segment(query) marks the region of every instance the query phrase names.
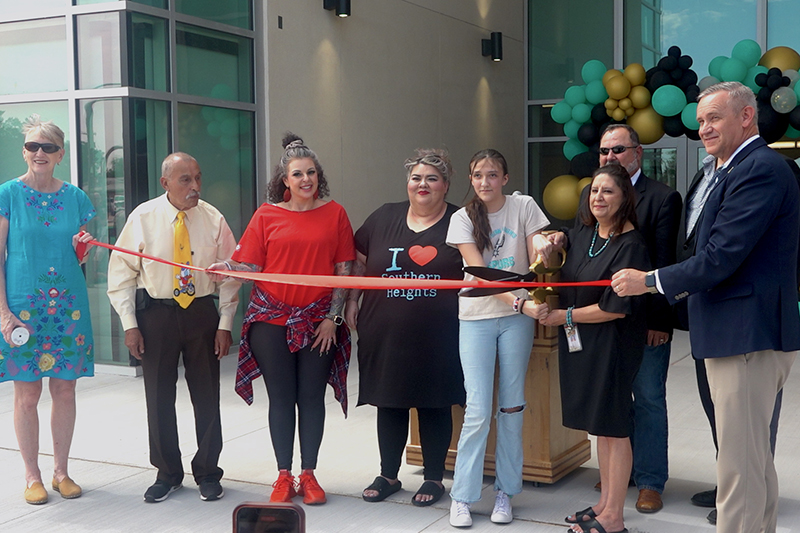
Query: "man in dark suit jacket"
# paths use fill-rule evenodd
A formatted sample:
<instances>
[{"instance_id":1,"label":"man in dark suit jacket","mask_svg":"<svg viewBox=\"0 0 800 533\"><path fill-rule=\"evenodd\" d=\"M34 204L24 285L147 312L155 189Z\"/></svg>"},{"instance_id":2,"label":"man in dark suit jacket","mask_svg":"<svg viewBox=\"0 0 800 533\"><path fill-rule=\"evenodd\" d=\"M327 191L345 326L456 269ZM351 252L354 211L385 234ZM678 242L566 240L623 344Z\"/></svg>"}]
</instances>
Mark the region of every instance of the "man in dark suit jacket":
<instances>
[{"instance_id":1,"label":"man in dark suit jacket","mask_svg":"<svg viewBox=\"0 0 800 533\"><path fill-rule=\"evenodd\" d=\"M686 227L688 206L693 202L701 180L705 177L710 177L715 172L716 158L710 155L703 160L703 165L693 178L687 192L687 207L681 219L677 252L677 261L681 262L694 255L696 246L696 225L687 231ZM695 358L695 366L698 390L702 405L711 429L714 446L718 448L714 410L704 360ZM778 424L782 402L782 389L777 396L770 426L770 447L774 456L776 443ZM675 316L675 328L688 331L688 314L687 301L683 300L674 306ZM692 496L691 500L693 504L703 507L715 507L717 489L700 492ZM800 168L793 159L780 154L791 170L800 187ZM716 510L712 510L707 519L712 523L716 523ZM800 256L798 262L798 277L800 280ZM703 206L699 204L701 211Z\"/></svg>"},{"instance_id":2,"label":"man in dark suit jacket","mask_svg":"<svg viewBox=\"0 0 800 533\"><path fill-rule=\"evenodd\" d=\"M696 253L684 262L646 273L626 268L612 276L612 287L621 297L659 291L672 303L687 298L693 356L704 359L715 409L718 442L717 481L718 530L727 532L776 531L778 482L769 443L769 426L777 393L786 381L800 345L800 317L797 306L797 261L800 232L800 194L794 177L786 164L758 135L754 92L738 82L723 82L707 88L699 97L697 112L701 138L708 152L716 158L717 170L710 182L706 201L696 225Z\"/></svg>"},{"instance_id":3,"label":"man in dark suit jacket","mask_svg":"<svg viewBox=\"0 0 800 533\"><path fill-rule=\"evenodd\" d=\"M633 451L633 479L639 491L636 507L638 511L645 513L658 512L663 506L661 496L668 478L668 425L666 395L666 381L670 357L672 328L672 311L664 295L648 295L646 307L648 335L642 363L633 384L633 430L631 436ZM645 238L652 267L659 268L674 264L678 230L682 209L682 201L678 192L666 185L645 176L641 171L642 149L637 132L625 123L608 126L601 137L599 162L601 166L614 163L624 166L630 175L637 197L635 210L640 231ZM583 202L588 194L588 186L583 192Z\"/></svg>"}]
</instances>

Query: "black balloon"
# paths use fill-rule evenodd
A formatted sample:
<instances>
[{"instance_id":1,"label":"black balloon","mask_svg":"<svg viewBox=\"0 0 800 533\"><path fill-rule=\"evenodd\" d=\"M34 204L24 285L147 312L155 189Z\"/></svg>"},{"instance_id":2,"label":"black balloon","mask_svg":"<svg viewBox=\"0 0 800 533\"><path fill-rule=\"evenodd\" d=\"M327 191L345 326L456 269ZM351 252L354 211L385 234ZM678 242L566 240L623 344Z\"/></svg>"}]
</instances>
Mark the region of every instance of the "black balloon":
<instances>
[{"instance_id":1,"label":"black balloon","mask_svg":"<svg viewBox=\"0 0 800 533\"><path fill-rule=\"evenodd\" d=\"M773 91L783 86L783 79L781 75L769 75L767 82L767 87Z\"/></svg>"},{"instance_id":2,"label":"black balloon","mask_svg":"<svg viewBox=\"0 0 800 533\"><path fill-rule=\"evenodd\" d=\"M760 86L762 87L766 87L768 78L769 77L766 73L760 72L762 73L757 74L755 78L755 83Z\"/></svg>"},{"instance_id":3,"label":"black balloon","mask_svg":"<svg viewBox=\"0 0 800 533\"><path fill-rule=\"evenodd\" d=\"M697 130L686 129L685 134L688 138L695 141L700 140L700 138L699 131Z\"/></svg>"},{"instance_id":4,"label":"black balloon","mask_svg":"<svg viewBox=\"0 0 800 533\"><path fill-rule=\"evenodd\" d=\"M677 68L670 72L670 76L674 82L678 82L682 77L683 76L683 72L681 69Z\"/></svg>"},{"instance_id":5,"label":"black balloon","mask_svg":"<svg viewBox=\"0 0 800 533\"><path fill-rule=\"evenodd\" d=\"M663 120L663 126L664 132L668 135L672 137L679 137L683 135L685 128L682 122L681 115L679 114L672 117L665 117Z\"/></svg>"},{"instance_id":6,"label":"black balloon","mask_svg":"<svg viewBox=\"0 0 800 533\"><path fill-rule=\"evenodd\" d=\"M591 150L588 152L584 152L576 155L570 162L570 173L575 176L582 177L590 177L596 169L599 168L599 160L598 151Z\"/></svg>"},{"instance_id":7,"label":"black balloon","mask_svg":"<svg viewBox=\"0 0 800 533\"><path fill-rule=\"evenodd\" d=\"M681 57L681 50L678 46L672 45L668 50L668 55L677 59Z\"/></svg>"},{"instance_id":8,"label":"black balloon","mask_svg":"<svg viewBox=\"0 0 800 533\"><path fill-rule=\"evenodd\" d=\"M587 123L582 125L581 125L578 131L577 137L579 141L588 147L590 146L599 140L599 133L597 127L592 123Z\"/></svg>"},{"instance_id":9,"label":"black balloon","mask_svg":"<svg viewBox=\"0 0 800 533\"><path fill-rule=\"evenodd\" d=\"M663 71L657 71L652 77L650 81L650 87L648 87L652 94L659 88L663 86L671 83L671 76L667 73Z\"/></svg>"},{"instance_id":10,"label":"black balloon","mask_svg":"<svg viewBox=\"0 0 800 533\"><path fill-rule=\"evenodd\" d=\"M790 85L791 85L791 79L789 78L790 77L784 76L782 78L782 86L787 87Z\"/></svg>"},{"instance_id":11,"label":"black balloon","mask_svg":"<svg viewBox=\"0 0 800 533\"><path fill-rule=\"evenodd\" d=\"M800 130L800 106L796 106L788 115L789 124L794 128Z\"/></svg>"},{"instance_id":12,"label":"black balloon","mask_svg":"<svg viewBox=\"0 0 800 533\"><path fill-rule=\"evenodd\" d=\"M769 69L767 74L770 76L780 76L782 75L782 71L777 67L773 67Z\"/></svg>"},{"instance_id":13,"label":"black balloon","mask_svg":"<svg viewBox=\"0 0 800 533\"><path fill-rule=\"evenodd\" d=\"M769 103L771 98L772 93L773 91L767 87L762 87L759 91L757 95L757 100L761 102Z\"/></svg>"},{"instance_id":14,"label":"black balloon","mask_svg":"<svg viewBox=\"0 0 800 533\"><path fill-rule=\"evenodd\" d=\"M687 88L685 93L687 99L687 103L691 103L696 102L699 95L701 91L700 91L699 87L695 84Z\"/></svg>"},{"instance_id":15,"label":"black balloon","mask_svg":"<svg viewBox=\"0 0 800 533\"><path fill-rule=\"evenodd\" d=\"M608 121L610 117L608 116L607 111L603 102L594 105L591 112L591 121L596 125L604 124Z\"/></svg>"},{"instance_id":16,"label":"black balloon","mask_svg":"<svg viewBox=\"0 0 800 533\"><path fill-rule=\"evenodd\" d=\"M676 57L669 55L660 59L657 66L663 70L670 71L674 70L678 65L678 61Z\"/></svg>"},{"instance_id":17,"label":"black balloon","mask_svg":"<svg viewBox=\"0 0 800 533\"><path fill-rule=\"evenodd\" d=\"M782 114L775 111L769 103L758 102L758 125L759 133L764 140L769 144L778 141L785 133L789 124L789 114Z\"/></svg>"},{"instance_id":18,"label":"black balloon","mask_svg":"<svg viewBox=\"0 0 800 533\"><path fill-rule=\"evenodd\" d=\"M684 55L680 57L678 61L678 65L680 68L685 70L691 68L692 64L693 64L693 60L690 56L686 55Z\"/></svg>"}]
</instances>

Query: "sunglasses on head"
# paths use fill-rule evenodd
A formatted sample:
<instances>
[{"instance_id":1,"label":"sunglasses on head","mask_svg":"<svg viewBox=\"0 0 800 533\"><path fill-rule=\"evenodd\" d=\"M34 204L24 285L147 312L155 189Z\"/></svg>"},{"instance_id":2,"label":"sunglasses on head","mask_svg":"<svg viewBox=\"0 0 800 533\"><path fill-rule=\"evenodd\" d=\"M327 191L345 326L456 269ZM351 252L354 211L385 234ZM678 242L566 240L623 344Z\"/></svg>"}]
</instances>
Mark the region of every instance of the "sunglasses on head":
<instances>
[{"instance_id":1,"label":"sunglasses on head","mask_svg":"<svg viewBox=\"0 0 800 533\"><path fill-rule=\"evenodd\" d=\"M607 155L611 152L615 154L619 154L623 153L628 149L633 149L638 146L628 146L618 145L610 148L608 147L600 147L599 150L600 154Z\"/></svg>"},{"instance_id":2,"label":"sunglasses on head","mask_svg":"<svg viewBox=\"0 0 800 533\"><path fill-rule=\"evenodd\" d=\"M62 148L55 144L49 143L25 142L24 147L27 151L34 153L37 152L40 148L46 153L51 154L56 152Z\"/></svg>"}]
</instances>

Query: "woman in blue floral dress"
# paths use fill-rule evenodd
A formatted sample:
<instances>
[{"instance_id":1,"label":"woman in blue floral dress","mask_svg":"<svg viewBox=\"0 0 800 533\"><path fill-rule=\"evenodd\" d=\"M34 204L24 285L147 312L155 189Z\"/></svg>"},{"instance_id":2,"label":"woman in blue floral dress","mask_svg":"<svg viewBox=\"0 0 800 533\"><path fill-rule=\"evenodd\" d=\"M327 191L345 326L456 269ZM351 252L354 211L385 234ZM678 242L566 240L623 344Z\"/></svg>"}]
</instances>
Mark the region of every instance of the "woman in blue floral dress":
<instances>
[{"instance_id":1,"label":"woman in blue floral dress","mask_svg":"<svg viewBox=\"0 0 800 533\"><path fill-rule=\"evenodd\" d=\"M22 126L25 139L22 155L29 168L25 174L0 186L0 330L0 381L14 381L14 425L25 468L26 483L25 500L32 504L44 504L48 498L38 465L39 437L38 403L42 390L42 377L48 377L52 406L51 428L54 452L54 471L52 487L66 499L81 496L81 489L68 477L67 462L75 421L75 386L77 377L93 376L93 340L86 283L79 263L85 258L86 244L92 237L87 233L79 234L96 214L88 196L80 189L53 177L53 171L64 155L64 132L51 122L43 122L35 114Z\"/></svg>"}]
</instances>

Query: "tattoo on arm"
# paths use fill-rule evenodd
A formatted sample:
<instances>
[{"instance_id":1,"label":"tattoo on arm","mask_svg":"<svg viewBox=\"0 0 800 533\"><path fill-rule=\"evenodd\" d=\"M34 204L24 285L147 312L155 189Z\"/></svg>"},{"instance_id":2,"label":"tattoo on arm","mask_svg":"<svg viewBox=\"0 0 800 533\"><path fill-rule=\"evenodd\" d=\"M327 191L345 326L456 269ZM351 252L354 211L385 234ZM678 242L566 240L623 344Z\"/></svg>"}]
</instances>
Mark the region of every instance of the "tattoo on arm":
<instances>
[{"instance_id":1,"label":"tattoo on arm","mask_svg":"<svg viewBox=\"0 0 800 533\"><path fill-rule=\"evenodd\" d=\"M247 263L240 263L235 265L233 269L235 270L249 272L262 272L262 267L258 265Z\"/></svg>"},{"instance_id":2,"label":"tattoo on arm","mask_svg":"<svg viewBox=\"0 0 800 533\"><path fill-rule=\"evenodd\" d=\"M342 315L344 307L345 300L347 293L347 289L341 288L334 288L332 292L331 313L335 315ZM335 275L340 276L349 276L351 272L352 264L351 260L346 262L342 262L334 264Z\"/></svg>"}]
</instances>

